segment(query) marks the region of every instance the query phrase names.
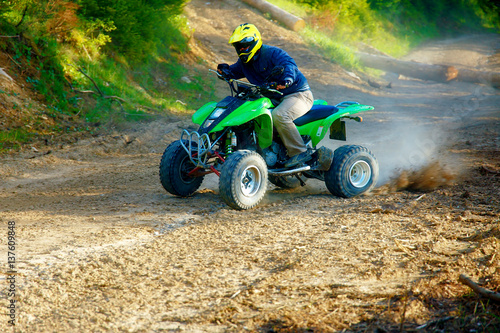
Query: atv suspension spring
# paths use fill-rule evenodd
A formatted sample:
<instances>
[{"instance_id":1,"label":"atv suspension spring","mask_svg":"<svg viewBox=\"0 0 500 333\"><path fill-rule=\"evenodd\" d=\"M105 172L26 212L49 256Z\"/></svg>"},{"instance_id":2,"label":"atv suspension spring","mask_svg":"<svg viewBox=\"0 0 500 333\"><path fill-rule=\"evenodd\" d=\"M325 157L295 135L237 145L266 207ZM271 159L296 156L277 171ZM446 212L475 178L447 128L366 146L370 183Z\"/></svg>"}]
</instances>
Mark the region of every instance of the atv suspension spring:
<instances>
[{"instance_id":1,"label":"atv suspension spring","mask_svg":"<svg viewBox=\"0 0 500 333\"><path fill-rule=\"evenodd\" d=\"M237 138L235 133L231 131L232 132L229 132L228 138L226 146L226 155L232 154L233 152L233 147L234 149L237 145Z\"/></svg>"}]
</instances>

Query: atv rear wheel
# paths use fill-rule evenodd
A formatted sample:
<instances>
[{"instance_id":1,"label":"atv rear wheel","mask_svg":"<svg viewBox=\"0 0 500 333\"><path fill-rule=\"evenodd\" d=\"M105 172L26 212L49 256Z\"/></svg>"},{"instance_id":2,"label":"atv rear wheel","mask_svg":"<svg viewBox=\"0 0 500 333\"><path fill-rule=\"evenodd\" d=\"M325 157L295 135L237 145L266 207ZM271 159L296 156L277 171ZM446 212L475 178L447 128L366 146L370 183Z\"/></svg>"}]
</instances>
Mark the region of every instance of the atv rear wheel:
<instances>
[{"instance_id":1,"label":"atv rear wheel","mask_svg":"<svg viewBox=\"0 0 500 333\"><path fill-rule=\"evenodd\" d=\"M263 158L257 153L246 150L239 150L230 155L222 165L219 184L219 193L226 204L235 209L243 210L255 207L263 198L267 189L267 183L268 173L267 166Z\"/></svg>"},{"instance_id":2,"label":"atv rear wheel","mask_svg":"<svg viewBox=\"0 0 500 333\"><path fill-rule=\"evenodd\" d=\"M191 161L187 153L182 146L180 140L171 143L165 150L161 159L159 172L161 184L167 192L177 196L186 197L192 195L200 186L204 177L192 177L188 175L196 166Z\"/></svg>"},{"instance_id":3,"label":"atv rear wheel","mask_svg":"<svg viewBox=\"0 0 500 333\"><path fill-rule=\"evenodd\" d=\"M333 195L348 198L356 196L371 190L377 182L379 170L377 160L369 149L356 145L346 145L335 150L333 162L329 170L325 172L325 183L328 189Z\"/></svg>"}]
</instances>

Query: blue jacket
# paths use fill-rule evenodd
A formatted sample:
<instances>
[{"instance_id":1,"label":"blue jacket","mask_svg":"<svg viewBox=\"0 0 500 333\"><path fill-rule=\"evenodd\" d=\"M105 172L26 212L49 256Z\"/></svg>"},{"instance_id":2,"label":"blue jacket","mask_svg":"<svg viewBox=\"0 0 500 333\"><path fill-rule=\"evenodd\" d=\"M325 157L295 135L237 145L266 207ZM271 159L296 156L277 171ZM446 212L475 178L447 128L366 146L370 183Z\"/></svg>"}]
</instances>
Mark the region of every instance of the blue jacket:
<instances>
[{"instance_id":1,"label":"blue jacket","mask_svg":"<svg viewBox=\"0 0 500 333\"><path fill-rule=\"evenodd\" d=\"M281 77L273 77L270 81L279 83L287 79L291 79L292 83L288 88L281 90L284 96L301 91L305 91L310 89L306 78L299 70L293 58L283 50L277 47L266 45L262 45L261 49L255 54L249 63L243 63L240 59L234 64L230 66L232 79L240 79L244 77L251 83L259 86L265 84L265 80L270 74L273 68L277 66L284 66L284 71Z\"/></svg>"}]
</instances>

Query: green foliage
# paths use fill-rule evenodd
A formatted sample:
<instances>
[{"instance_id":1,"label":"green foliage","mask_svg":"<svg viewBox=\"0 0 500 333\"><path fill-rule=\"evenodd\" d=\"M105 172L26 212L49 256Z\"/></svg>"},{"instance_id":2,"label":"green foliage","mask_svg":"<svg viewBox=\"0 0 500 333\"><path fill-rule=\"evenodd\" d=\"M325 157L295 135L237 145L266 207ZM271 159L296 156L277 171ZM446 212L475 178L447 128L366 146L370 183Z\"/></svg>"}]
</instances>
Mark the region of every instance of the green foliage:
<instances>
[{"instance_id":1,"label":"green foliage","mask_svg":"<svg viewBox=\"0 0 500 333\"><path fill-rule=\"evenodd\" d=\"M0 152L6 152L10 150L19 148L19 143L29 142L33 138L33 134L26 131L27 130L15 128L17 129L12 129L8 131L0 131Z\"/></svg>"},{"instance_id":2,"label":"green foliage","mask_svg":"<svg viewBox=\"0 0 500 333\"><path fill-rule=\"evenodd\" d=\"M355 67L356 63L352 61L352 52L345 50L347 46L355 50L367 44L394 56L400 56L406 53L411 48L428 39L462 33L479 32L500 32L500 21L498 4L493 0L335 0L269 0L269 1L306 19L310 28L303 35L307 41L317 46L321 52L346 67L350 68Z\"/></svg>"},{"instance_id":3,"label":"green foliage","mask_svg":"<svg viewBox=\"0 0 500 333\"><path fill-rule=\"evenodd\" d=\"M84 20L80 22L79 29L73 29L70 33L70 38L67 40L72 43L77 49L84 52L89 59L94 59L99 57L101 52L101 48L108 43L112 42L109 32L115 30L116 28L112 23L103 21L99 19L92 21L86 21Z\"/></svg>"},{"instance_id":4,"label":"green foliage","mask_svg":"<svg viewBox=\"0 0 500 333\"><path fill-rule=\"evenodd\" d=\"M213 93L200 78L201 74L181 65L179 60L188 49L187 42L189 32L186 20L180 14L186 0L119 0L115 1L93 0L0 0L0 29L3 35L19 36L17 38L0 38L0 50L7 52L12 60L11 68L23 68L22 72L15 75L17 80L23 80L27 86L38 92L45 100L46 107L44 113L57 122L67 118L78 123L82 120L93 125L115 124L122 121L151 119L162 110L181 111L191 109L193 104L199 105L199 98L207 98ZM0 151L16 148L18 143L34 140L41 132L15 127L0 136ZM85 126L56 126L42 132L66 132L68 128L89 128ZM103 95L76 92L72 89L84 91L102 91Z\"/></svg>"},{"instance_id":5,"label":"green foliage","mask_svg":"<svg viewBox=\"0 0 500 333\"><path fill-rule=\"evenodd\" d=\"M12 1L8 0L0 0L0 17L5 17L6 14L10 12L11 12L13 4L12 5ZM3 32L3 28L1 31Z\"/></svg>"},{"instance_id":6,"label":"green foliage","mask_svg":"<svg viewBox=\"0 0 500 333\"><path fill-rule=\"evenodd\" d=\"M378 0L368 0L371 7L380 14L381 18L385 20L387 29L392 29L395 36L409 39L413 45L417 44L423 40L440 36L451 36L465 33L500 32L500 18L498 14L499 8L495 2L487 0L462 0L458 1L444 0L439 1L421 0L400 0L396 1Z\"/></svg>"},{"instance_id":7,"label":"green foliage","mask_svg":"<svg viewBox=\"0 0 500 333\"><path fill-rule=\"evenodd\" d=\"M329 37L324 33L316 31L311 30L310 28L306 28L302 33L302 35L307 43L314 45L317 49L319 53L341 65L349 69L351 69L359 67L359 64L352 50L341 43L337 42Z\"/></svg>"},{"instance_id":8,"label":"green foliage","mask_svg":"<svg viewBox=\"0 0 500 333\"><path fill-rule=\"evenodd\" d=\"M57 42L53 39L32 40L30 39L22 39L19 41L10 41L10 52L13 53L12 58L19 67L36 70L32 74L26 77L26 82L30 84L34 89L44 96L48 104L52 105L62 111L68 111L68 102L64 75L62 67L55 56L57 53Z\"/></svg>"},{"instance_id":9,"label":"green foliage","mask_svg":"<svg viewBox=\"0 0 500 333\"><path fill-rule=\"evenodd\" d=\"M78 13L88 21L93 22L103 22L107 25L112 25L115 29L108 31L113 44L107 44L113 47L117 51L126 55L129 59L141 61L148 57L148 55L156 53L159 45L165 42L165 37L177 31L167 24L170 18L177 16L180 12L186 0L152 0L148 1L138 0L118 0L114 1L102 0L78 0L77 2L80 7Z\"/></svg>"},{"instance_id":10,"label":"green foliage","mask_svg":"<svg viewBox=\"0 0 500 333\"><path fill-rule=\"evenodd\" d=\"M295 0L296 2L306 4L311 8L317 11L330 11L334 13L338 10L339 22L362 30L367 33L372 33L374 28L378 29L383 28L396 34L411 35L416 34L415 38L424 38L457 33L483 31L487 29L498 32L500 31L500 23L498 2L491 0L366 0ZM384 20L376 20L382 18ZM379 21L378 25L375 21Z\"/></svg>"}]
</instances>

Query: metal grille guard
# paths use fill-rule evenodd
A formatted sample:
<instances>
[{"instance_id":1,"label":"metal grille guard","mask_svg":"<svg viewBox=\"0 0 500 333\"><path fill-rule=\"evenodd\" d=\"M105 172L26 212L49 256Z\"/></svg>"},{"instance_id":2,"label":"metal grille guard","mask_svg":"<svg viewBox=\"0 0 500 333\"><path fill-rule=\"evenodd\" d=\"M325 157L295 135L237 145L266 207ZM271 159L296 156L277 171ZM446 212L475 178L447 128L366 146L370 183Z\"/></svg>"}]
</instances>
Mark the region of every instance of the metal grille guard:
<instances>
[{"instance_id":1,"label":"metal grille guard","mask_svg":"<svg viewBox=\"0 0 500 333\"><path fill-rule=\"evenodd\" d=\"M206 168L210 168L207 162L210 157L209 153L212 149L212 145L209 137L207 133L200 135L197 131L190 132L184 129L181 135L181 139L180 141L182 146L187 153L192 163L197 167Z\"/></svg>"}]
</instances>

